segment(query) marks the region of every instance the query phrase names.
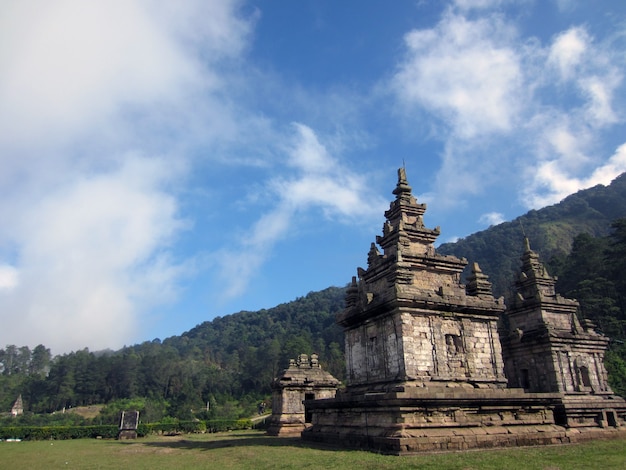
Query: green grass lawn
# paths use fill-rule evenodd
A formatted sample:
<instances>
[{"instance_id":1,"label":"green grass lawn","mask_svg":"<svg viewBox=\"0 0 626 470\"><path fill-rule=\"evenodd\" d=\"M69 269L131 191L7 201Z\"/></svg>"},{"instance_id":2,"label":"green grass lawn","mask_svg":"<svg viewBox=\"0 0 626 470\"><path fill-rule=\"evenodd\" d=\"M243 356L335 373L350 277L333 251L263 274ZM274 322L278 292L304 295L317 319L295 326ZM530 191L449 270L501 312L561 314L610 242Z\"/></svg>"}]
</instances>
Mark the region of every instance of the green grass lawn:
<instances>
[{"instance_id":1,"label":"green grass lawn","mask_svg":"<svg viewBox=\"0 0 626 470\"><path fill-rule=\"evenodd\" d=\"M258 431L243 431L238 432L168 437L156 436L127 441L85 439L61 441L0 442L0 468L13 469L125 469L129 470L199 468L226 469L415 469L539 469L544 470L595 469L626 469L626 440L603 440L573 445L507 449L407 456L386 456L360 451L334 450L311 446L297 438L284 438L270 437Z\"/></svg>"}]
</instances>

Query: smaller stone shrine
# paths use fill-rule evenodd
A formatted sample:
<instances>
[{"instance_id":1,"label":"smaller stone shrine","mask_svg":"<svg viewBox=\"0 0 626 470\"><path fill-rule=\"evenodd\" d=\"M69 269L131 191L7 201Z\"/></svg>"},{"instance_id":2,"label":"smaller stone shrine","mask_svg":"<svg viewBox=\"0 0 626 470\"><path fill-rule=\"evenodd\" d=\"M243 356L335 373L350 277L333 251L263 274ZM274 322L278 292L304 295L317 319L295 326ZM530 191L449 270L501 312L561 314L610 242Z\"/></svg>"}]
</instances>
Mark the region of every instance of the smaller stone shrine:
<instances>
[{"instance_id":1,"label":"smaller stone shrine","mask_svg":"<svg viewBox=\"0 0 626 470\"><path fill-rule=\"evenodd\" d=\"M558 295L555 290L556 278L549 275L526 237L521 271L515 284L517 294L507 302L509 306L503 317L503 331L501 335L506 374L510 385L535 393L560 393L560 403L555 409L556 422L571 429L619 427L626 423L626 401L613 393L608 383L607 372L603 362L610 338L595 331L593 323L588 320L580 321L577 316L578 302Z\"/></svg>"},{"instance_id":2,"label":"smaller stone shrine","mask_svg":"<svg viewBox=\"0 0 626 470\"><path fill-rule=\"evenodd\" d=\"M291 359L289 367L276 379L272 385L273 392L272 399L272 414L269 419L267 433L274 436L299 435L310 423L310 417L305 412L303 401L335 397L336 392L340 382L329 373L321 368L317 354L307 355L302 353L297 360Z\"/></svg>"},{"instance_id":3,"label":"smaller stone shrine","mask_svg":"<svg viewBox=\"0 0 626 470\"><path fill-rule=\"evenodd\" d=\"M139 421L139 411L122 411L120 419L118 438L119 440L136 439L137 437L137 432Z\"/></svg>"}]
</instances>

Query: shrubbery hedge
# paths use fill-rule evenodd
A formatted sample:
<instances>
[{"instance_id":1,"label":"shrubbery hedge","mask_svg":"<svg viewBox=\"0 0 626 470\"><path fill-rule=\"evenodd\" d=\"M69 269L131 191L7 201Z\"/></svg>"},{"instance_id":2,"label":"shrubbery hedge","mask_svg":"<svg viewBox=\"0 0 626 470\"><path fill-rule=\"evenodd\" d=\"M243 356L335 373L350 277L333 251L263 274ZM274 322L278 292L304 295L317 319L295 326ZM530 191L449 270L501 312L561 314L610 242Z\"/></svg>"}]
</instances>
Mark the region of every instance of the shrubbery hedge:
<instances>
[{"instance_id":1,"label":"shrubbery hedge","mask_svg":"<svg viewBox=\"0 0 626 470\"><path fill-rule=\"evenodd\" d=\"M113 438L117 437L118 431L118 426L112 425L98 425L94 426L24 426L0 427L0 439L44 440L49 439L61 440L65 439L92 438L100 437L105 438Z\"/></svg>"},{"instance_id":2,"label":"shrubbery hedge","mask_svg":"<svg viewBox=\"0 0 626 470\"><path fill-rule=\"evenodd\" d=\"M205 422L206 426L207 432L221 432L235 430L252 429L252 420L245 418L247 419L229 420L210 420Z\"/></svg>"},{"instance_id":3,"label":"shrubbery hedge","mask_svg":"<svg viewBox=\"0 0 626 470\"><path fill-rule=\"evenodd\" d=\"M118 425L97 425L95 426L18 426L0 427L0 439L43 440L52 439L56 440L86 438L116 438L118 434ZM152 434L220 432L233 430L252 429L252 423L250 419L239 419L236 420L183 421L174 423L157 423L139 424L137 431L139 437Z\"/></svg>"}]
</instances>

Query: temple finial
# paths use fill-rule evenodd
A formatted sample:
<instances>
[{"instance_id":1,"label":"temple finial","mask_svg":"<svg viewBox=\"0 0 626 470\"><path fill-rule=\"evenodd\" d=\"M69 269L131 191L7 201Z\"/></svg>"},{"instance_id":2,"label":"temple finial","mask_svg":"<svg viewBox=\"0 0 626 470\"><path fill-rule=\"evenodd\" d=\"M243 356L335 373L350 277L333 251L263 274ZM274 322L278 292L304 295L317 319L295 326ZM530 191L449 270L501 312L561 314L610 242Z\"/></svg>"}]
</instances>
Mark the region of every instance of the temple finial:
<instances>
[{"instance_id":1,"label":"temple finial","mask_svg":"<svg viewBox=\"0 0 626 470\"><path fill-rule=\"evenodd\" d=\"M403 166L402 168L398 169L398 182L396 187L392 193L396 195L398 199L403 199L411 196L412 189L407 180L406 174L406 170Z\"/></svg>"}]
</instances>

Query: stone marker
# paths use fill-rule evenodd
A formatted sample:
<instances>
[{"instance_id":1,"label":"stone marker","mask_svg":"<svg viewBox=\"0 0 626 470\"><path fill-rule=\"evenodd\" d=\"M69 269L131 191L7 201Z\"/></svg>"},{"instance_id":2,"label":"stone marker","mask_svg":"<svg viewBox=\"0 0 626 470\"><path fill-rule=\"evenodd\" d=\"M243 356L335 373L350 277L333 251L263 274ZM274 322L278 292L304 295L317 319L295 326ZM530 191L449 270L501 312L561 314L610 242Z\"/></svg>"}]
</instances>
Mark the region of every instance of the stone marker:
<instances>
[{"instance_id":1,"label":"stone marker","mask_svg":"<svg viewBox=\"0 0 626 470\"><path fill-rule=\"evenodd\" d=\"M122 411L120 419L119 431L118 435L118 439L122 440L129 439L137 439L137 430L139 422L139 411Z\"/></svg>"}]
</instances>

